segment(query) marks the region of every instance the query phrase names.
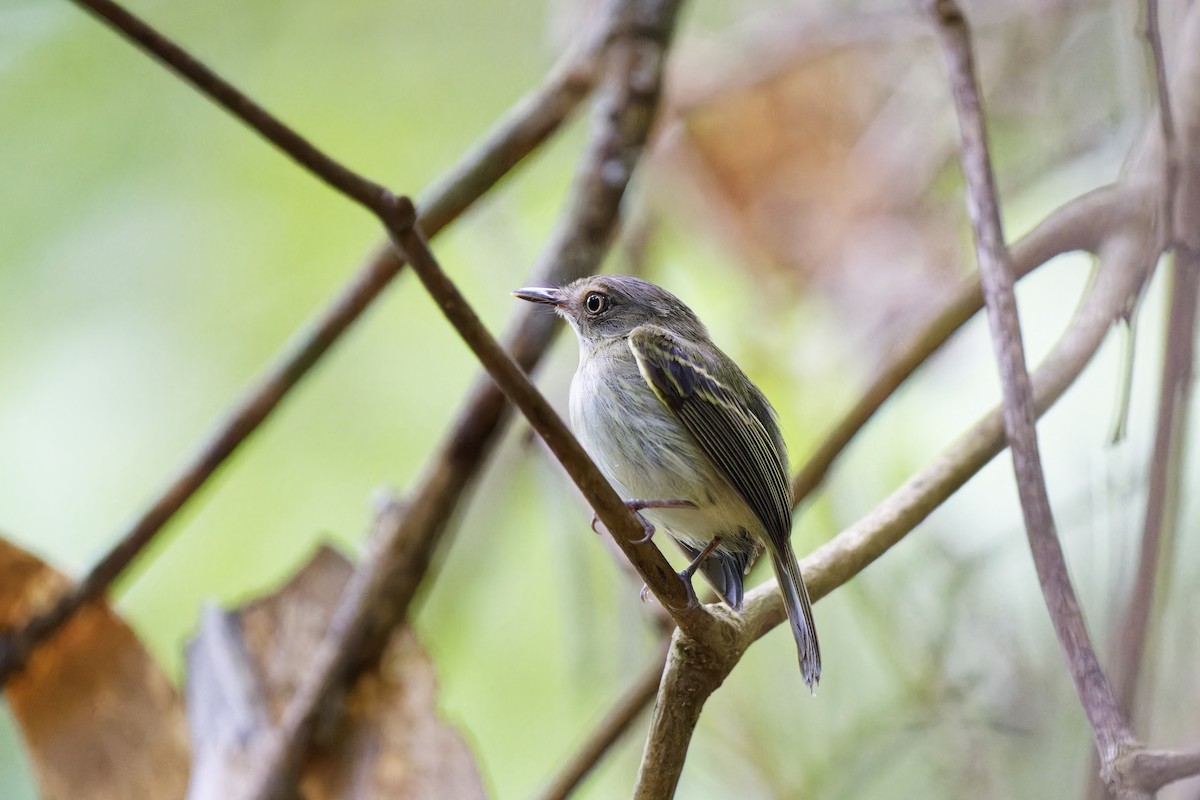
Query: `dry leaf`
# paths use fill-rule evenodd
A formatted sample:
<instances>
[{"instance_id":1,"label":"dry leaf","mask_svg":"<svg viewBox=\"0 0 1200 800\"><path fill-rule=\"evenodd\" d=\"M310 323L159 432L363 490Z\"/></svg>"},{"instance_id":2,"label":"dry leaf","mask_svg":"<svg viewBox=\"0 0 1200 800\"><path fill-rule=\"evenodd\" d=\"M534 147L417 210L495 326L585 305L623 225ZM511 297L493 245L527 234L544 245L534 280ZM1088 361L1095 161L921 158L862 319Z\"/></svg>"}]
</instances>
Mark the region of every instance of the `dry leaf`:
<instances>
[{"instance_id":1,"label":"dry leaf","mask_svg":"<svg viewBox=\"0 0 1200 800\"><path fill-rule=\"evenodd\" d=\"M36 650L24 671L10 679L5 692L29 750L41 796L47 800L127 800L131 798L178 798L185 792L189 757L182 702L165 676L128 627L101 601L84 606L60 631ZM70 585L67 579L32 555L0 539L0 628L19 627L33 613L44 609Z\"/></svg>"},{"instance_id":2,"label":"dry leaf","mask_svg":"<svg viewBox=\"0 0 1200 800\"><path fill-rule=\"evenodd\" d=\"M206 616L200 635L189 649L189 709L194 739L198 742L192 800L233 797L251 780L258 763L254 756L269 735L269 721L277 721L304 677L352 569L348 561L326 546L279 591L228 614ZM366 672L342 702L342 713L335 728L305 766L300 779L301 796L310 800L386 798L484 798L485 792L471 753L459 735L437 718L433 666L408 628L393 634L378 669Z\"/></svg>"}]
</instances>

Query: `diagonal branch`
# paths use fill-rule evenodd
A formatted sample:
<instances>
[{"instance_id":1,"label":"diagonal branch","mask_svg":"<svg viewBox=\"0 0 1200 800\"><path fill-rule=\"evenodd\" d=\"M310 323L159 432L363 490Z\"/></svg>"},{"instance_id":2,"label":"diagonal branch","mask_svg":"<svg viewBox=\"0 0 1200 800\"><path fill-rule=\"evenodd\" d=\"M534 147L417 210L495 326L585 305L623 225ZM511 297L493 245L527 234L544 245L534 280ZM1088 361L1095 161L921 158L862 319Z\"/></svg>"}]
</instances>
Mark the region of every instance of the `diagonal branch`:
<instances>
[{"instance_id":1,"label":"diagonal branch","mask_svg":"<svg viewBox=\"0 0 1200 800\"><path fill-rule=\"evenodd\" d=\"M1009 259L1003 236L967 22L955 0L927 0L925 8L936 27L946 61L962 137L961 155L969 192L969 207L994 348L1001 373L1005 425L1032 556L1051 619L1064 653L1104 764L1108 765L1136 744L1094 650L1067 569L1050 506L1037 443L1033 392L1026 366Z\"/></svg>"},{"instance_id":2,"label":"diagonal branch","mask_svg":"<svg viewBox=\"0 0 1200 800\"><path fill-rule=\"evenodd\" d=\"M280 403L385 288L404 265L386 240L333 300L310 324L297 333L284 351L226 413L196 451L177 471L158 496L140 513L128 530L77 586L19 632L0 637L0 685L24 663L32 649L87 602L103 593L237 448L273 413ZM608 26L598 25L584 35L554 67L545 83L522 98L479 144L426 195L420 218L421 227L432 236L443 229L561 126L595 83L601 54L608 37ZM150 43L162 38L139 23L140 38ZM190 56L182 54L185 63L196 63Z\"/></svg>"},{"instance_id":3,"label":"diagonal branch","mask_svg":"<svg viewBox=\"0 0 1200 800\"><path fill-rule=\"evenodd\" d=\"M856 402L837 422L792 480L793 506L798 506L820 486L838 457L889 397L936 351L983 306L982 290L977 274L963 284L924 327L889 354L887 362ZM1078 250L1096 252L1121 213L1121 195L1109 185L1085 194L1059 207L1012 249L1013 272L1017 278L1023 277L1055 256Z\"/></svg>"},{"instance_id":4,"label":"diagonal branch","mask_svg":"<svg viewBox=\"0 0 1200 800\"><path fill-rule=\"evenodd\" d=\"M1169 564L1184 474L1183 459L1192 394L1195 351L1197 293L1200 289L1200 257L1185 244L1176 248L1168 292L1170 302L1155 435L1149 468L1148 488L1139 559L1129 603L1115 639L1117 644L1113 652L1113 681L1120 706L1127 719L1135 719L1135 697L1143 664L1156 586L1161 579L1160 564Z\"/></svg>"},{"instance_id":5,"label":"diagonal branch","mask_svg":"<svg viewBox=\"0 0 1200 800\"><path fill-rule=\"evenodd\" d=\"M1165 224L1164 238L1167 250L1174 245L1176 238L1174 230L1175 215L1174 211L1180 170L1179 155L1177 151L1174 118L1161 32L1158 0L1146 0L1144 33L1152 60L1158 104L1158 116L1163 150L1162 169L1162 195L1163 213L1161 218Z\"/></svg>"}]
</instances>

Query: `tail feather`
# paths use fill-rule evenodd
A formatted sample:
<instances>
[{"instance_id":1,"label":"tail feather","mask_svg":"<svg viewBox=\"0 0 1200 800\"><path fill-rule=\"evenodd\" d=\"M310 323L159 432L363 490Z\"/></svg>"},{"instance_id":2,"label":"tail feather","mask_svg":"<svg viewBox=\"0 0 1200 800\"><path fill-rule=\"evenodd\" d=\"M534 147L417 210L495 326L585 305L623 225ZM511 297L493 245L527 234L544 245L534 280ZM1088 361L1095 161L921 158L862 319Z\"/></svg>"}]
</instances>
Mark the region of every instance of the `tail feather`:
<instances>
[{"instance_id":1,"label":"tail feather","mask_svg":"<svg viewBox=\"0 0 1200 800\"><path fill-rule=\"evenodd\" d=\"M809 595L801 574L798 562L789 544L785 541L782 547L768 547L790 623L797 645L802 676L811 691L815 691L821 672L821 658Z\"/></svg>"}]
</instances>

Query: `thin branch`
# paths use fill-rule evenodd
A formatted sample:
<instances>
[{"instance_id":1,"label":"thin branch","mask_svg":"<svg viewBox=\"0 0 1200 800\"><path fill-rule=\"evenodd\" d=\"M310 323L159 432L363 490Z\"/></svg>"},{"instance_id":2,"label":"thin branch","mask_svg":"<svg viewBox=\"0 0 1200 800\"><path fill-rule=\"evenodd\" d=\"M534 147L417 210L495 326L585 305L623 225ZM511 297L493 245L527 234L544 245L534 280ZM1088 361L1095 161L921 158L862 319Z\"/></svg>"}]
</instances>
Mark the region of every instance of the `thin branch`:
<instances>
[{"instance_id":1,"label":"thin branch","mask_svg":"<svg viewBox=\"0 0 1200 800\"><path fill-rule=\"evenodd\" d=\"M341 194L368 208L379 208L386 189L380 185L363 177L329 156L172 41L111 0L72 0L175 73L204 96L260 134L312 175L322 180Z\"/></svg>"},{"instance_id":2,"label":"thin branch","mask_svg":"<svg viewBox=\"0 0 1200 800\"><path fill-rule=\"evenodd\" d=\"M190 459L181 465L164 489L140 514L119 540L74 589L16 633L0 636L0 684L23 665L34 648L87 602L102 594L236 449L257 430L295 386L376 299L403 266L389 242L385 242L316 318L293 336L293 340L215 426ZM561 126L595 83L607 27L596 26L558 62L545 83L524 97L427 196L420 219L422 227L431 237L443 229ZM184 53L185 62L195 62Z\"/></svg>"},{"instance_id":3,"label":"thin branch","mask_svg":"<svg viewBox=\"0 0 1200 800\"><path fill-rule=\"evenodd\" d=\"M946 60L962 137L962 162L969 190L969 206L992 337L1001 375L1006 433L1013 460L1027 535L1046 604L1104 763L1109 764L1136 743L1094 651L1067 569L1050 506L1037 443L1033 392L1026 366L1014 293L1014 282L1003 237L967 21L954 0L927 0L924 7L936 26Z\"/></svg>"},{"instance_id":4,"label":"thin branch","mask_svg":"<svg viewBox=\"0 0 1200 800\"><path fill-rule=\"evenodd\" d=\"M1176 143L1175 127L1160 26L1158 0L1146 0L1145 36L1152 60L1159 106L1158 113L1163 151L1163 163L1162 192L1164 236L1167 250L1173 247L1176 240L1174 229L1175 215L1174 211L1180 166Z\"/></svg>"},{"instance_id":5,"label":"thin branch","mask_svg":"<svg viewBox=\"0 0 1200 800\"><path fill-rule=\"evenodd\" d=\"M667 659L668 649L664 647L659 656L642 673L598 724L550 782L537 796L541 800L566 800L583 780L616 743L626 733L656 695Z\"/></svg>"},{"instance_id":6,"label":"thin branch","mask_svg":"<svg viewBox=\"0 0 1200 800\"><path fill-rule=\"evenodd\" d=\"M1200 774L1200 749L1184 752L1151 750L1145 749L1129 754L1115 765L1116 770L1130 783L1146 794L1151 795L1168 784Z\"/></svg>"},{"instance_id":7,"label":"thin branch","mask_svg":"<svg viewBox=\"0 0 1200 800\"><path fill-rule=\"evenodd\" d=\"M691 740L708 697L721 685L738 661L748 642L732 649L718 651L700 645L678 629L672 638L651 718L650 727L636 779L633 796L635 800L666 800L675 796Z\"/></svg>"},{"instance_id":8,"label":"thin branch","mask_svg":"<svg viewBox=\"0 0 1200 800\"><path fill-rule=\"evenodd\" d=\"M799 506L824 480L835 461L886 400L936 351L983 306L982 289L977 275L969 279L929 322L906 342L889 353L888 361L855 403L837 422L792 480L793 506ZM1019 279L1057 255L1079 250L1096 252L1121 212L1119 193L1112 187L1104 187L1083 195L1059 207L1014 247L1012 253L1014 273Z\"/></svg>"},{"instance_id":9,"label":"thin branch","mask_svg":"<svg viewBox=\"0 0 1200 800\"><path fill-rule=\"evenodd\" d=\"M1139 560L1128 607L1119 627L1113 657L1113 680L1120 706L1129 721L1134 721L1134 701L1144 660L1156 585L1160 579L1160 563L1169 563L1178 515L1184 469L1182 464L1192 395L1195 352L1197 294L1200 289L1200 262L1195 251L1181 244L1176 251L1168 293L1170 301L1155 437L1149 468L1149 478Z\"/></svg>"}]
</instances>

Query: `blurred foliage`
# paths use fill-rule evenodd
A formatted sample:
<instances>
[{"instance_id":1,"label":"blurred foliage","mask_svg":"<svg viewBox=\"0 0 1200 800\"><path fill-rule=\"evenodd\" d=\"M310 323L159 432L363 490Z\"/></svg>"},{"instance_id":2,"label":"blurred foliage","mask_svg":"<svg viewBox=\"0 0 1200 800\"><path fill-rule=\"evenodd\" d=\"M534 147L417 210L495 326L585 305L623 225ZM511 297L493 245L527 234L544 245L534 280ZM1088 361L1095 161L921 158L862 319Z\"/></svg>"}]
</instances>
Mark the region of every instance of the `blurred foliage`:
<instances>
[{"instance_id":1,"label":"blurred foliage","mask_svg":"<svg viewBox=\"0 0 1200 800\"><path fill-rule=\"evenodd\" d=\"M358 265L380 234L369 220L68 3L0 0L0 483L0 529L73 575L85 571L235 396ZM640 269L687 300L776 403L796 466L897 341L970 266L941 64L907 3L783 4L701 0L689 11L672 79L685 90L630 207L646 248L618 247L611 270ZM683 797L1053 797L1079 795L1091 743L1031 571L1007 459L998 459L893 553L817 607L827 673L816 700L803 693L787 636L773 633L751 651L704 713L679 793ZM442 713L466 736L496 797L525 797L542 782L652 656L656 640L634 583L614 563L572 487L518 423L466 509L421 596L414 622L440 676ZM477 369L420 288L406 275L196 499L117 588L118 607L173 675L204 600L230 603L282 581L325 539L353 551L366 532L373 487L410 485ZM582 13L573 3L491 2L137 4L133 7L333 154L397 189L415 193L447 168L547 67ZM1141 45L1125 4L1027 1L978 6L981 56L1010 236L1024 232L1064 200L1113 179L1150 106ZM1095 637L1105 644L1131 578L1157 383L1162 297L1156 281L1141 318L1129 439L1113 448L1104 444L1119 374L1115 340L1041 425L1042 449L1065 545ZM982 413L999 395L985 328L978 319L901 391L856 442L797 524L796 549L806 552L861 516ZM507 290L523 283L550 230L583 136L578 124L437 241L438 254L493 330L516 310ZM1187 496L1174 578L1151 647L1146 736L1170 744L1195 734L1197 630L1186 621L1197 600L1196 499ZM1068 257L1039 270L1018 291L1031 361L1048 351L1090 274L1088 260ZM627 795L642 744L639 728L587 782L584 798ZM741 163L818 110L841 121L839 147L823 127L767 152L793 155L786 168ZM0 797L29 796L23 757L0 723ZM562 341L542 372L542 386L563 408L575 344ZM756 38L793 29L817 31L806 47ZM879 162L909 183L864 183ZM807 245L837 213L816 257ZM796 158L808 146L841 160Z\"/></svg>"}]
</instances>

